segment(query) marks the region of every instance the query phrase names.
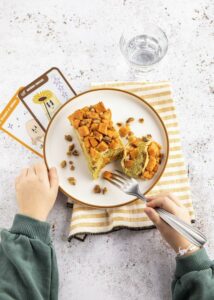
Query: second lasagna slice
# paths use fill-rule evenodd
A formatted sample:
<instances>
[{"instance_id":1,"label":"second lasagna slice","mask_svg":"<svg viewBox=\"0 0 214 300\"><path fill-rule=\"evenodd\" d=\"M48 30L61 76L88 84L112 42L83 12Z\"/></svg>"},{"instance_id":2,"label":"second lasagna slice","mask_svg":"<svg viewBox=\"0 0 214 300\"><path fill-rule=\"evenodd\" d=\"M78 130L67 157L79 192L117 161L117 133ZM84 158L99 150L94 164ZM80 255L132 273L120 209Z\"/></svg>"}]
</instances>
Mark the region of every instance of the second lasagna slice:
<instances>
[{"instance_id":1,"label":"second lasagna slice","mask_svg":"<svg viewBox=\"0 0 214 300\"><path fill-rule=\"evenodd\" d=\"M153 141L151 136L149 135L145 137L139 138L132 136L129 141L125 147L123 159L122 159L121 163L124 173L131 177L138 178L145 180L152 179L155 174L158 170L159 165L161 162L162 155L161 152L161 146L157 142Z\"/></svg>"}]
</instances>

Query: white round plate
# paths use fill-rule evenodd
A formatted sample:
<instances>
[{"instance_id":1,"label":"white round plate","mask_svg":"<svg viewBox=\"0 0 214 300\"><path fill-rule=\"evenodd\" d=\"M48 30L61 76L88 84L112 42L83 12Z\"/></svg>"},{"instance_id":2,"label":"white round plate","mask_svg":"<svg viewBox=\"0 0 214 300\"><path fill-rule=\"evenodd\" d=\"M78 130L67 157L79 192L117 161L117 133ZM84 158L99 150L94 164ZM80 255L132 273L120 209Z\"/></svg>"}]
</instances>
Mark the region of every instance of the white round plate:
<instances>
[{"instance_id":1,"label":"white round plate","mask_svg":"<svg viewBox=\"0 0 214 300\"><path fill-rule=\"evenodd\" d=\"M104 88L105 89L98 89L85 92L76 96L70 100L59 109L50 122L46 132L44 147L44 157L48 168L55 166L58 172L60 189L66 194L74 200L95 207L114 207L123 205L135 200L135 197L127 195L111 184L107 181L101 178L94 181L88 168L86 159L81 149L75 133L68 120L68 116L76 110L86 106L93 105L100 101L103 102L106 108L110 108L112 112L112 118L116 129L117 127L116 122L124 122L130 117L134 117L136 121L131 123L131 129L136 135L140 137L147 134L151 134L154 140L158 142L162 147L164 157L158 171L152 179L147 181L139 180L140 190L145 194L156 184L164 170L168 158L169 146L167 132L163 123L156 111L146 102L136 95L121 90ZM68 157L66 154L69 144L64 137L65 134L71 134L76 148L80 153L80 157ZM75 170L71 171L68 166L64 169L60 167L61 160L74 160ZM105 195L101 194L94 194L93 189L97 183L102 187L106 186L108 191ZM107 165L103 170L113 171L121 166L119 161L118 161ZM76 177L76 185L73 186L68 183L67 177ZM144 118L144 124L138 122L138 118Z\"/></svg>"}]
</instances>

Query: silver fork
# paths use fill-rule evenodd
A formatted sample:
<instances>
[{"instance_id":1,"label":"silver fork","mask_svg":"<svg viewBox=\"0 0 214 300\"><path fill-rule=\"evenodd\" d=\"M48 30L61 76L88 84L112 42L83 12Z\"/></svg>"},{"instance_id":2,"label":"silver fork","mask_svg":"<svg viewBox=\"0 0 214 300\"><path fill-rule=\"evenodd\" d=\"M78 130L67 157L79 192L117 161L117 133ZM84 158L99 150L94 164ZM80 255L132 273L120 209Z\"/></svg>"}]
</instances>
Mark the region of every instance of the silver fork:
<instances>
[{"instance_id":1,"label":"silver fork","mask_svg":"<svg viewBox=\"0 0 214 300\"><path fill-rule=\"evenodd\" d=\"M188 224L176 216L170 213L163 209L157 207L156 211L163 220L182 235L188 240L195 245L199 247L203 246L206 242L207 240L204 234L201 233L198 229L194 228L189 224ZM111 173L112 175L111 179L106 179L110 182L116 186L124 192L124 193L135 196L139 199L143 200L143 201L147 202L146 198L140 191L138 182L133 178L131 178L127 176L120 171L116 170L117 174L115 173Z\"/></svg>"}]
</instances>

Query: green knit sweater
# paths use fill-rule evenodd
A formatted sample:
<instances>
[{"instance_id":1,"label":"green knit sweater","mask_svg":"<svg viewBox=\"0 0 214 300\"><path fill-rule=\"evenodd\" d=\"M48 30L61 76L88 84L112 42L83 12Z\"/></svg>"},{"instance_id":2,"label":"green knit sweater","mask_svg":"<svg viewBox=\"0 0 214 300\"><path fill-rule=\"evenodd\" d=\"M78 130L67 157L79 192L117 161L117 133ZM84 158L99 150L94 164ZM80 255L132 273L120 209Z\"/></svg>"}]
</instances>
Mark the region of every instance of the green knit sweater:
<instances>
[{"instance_id":1,"label":"green knit sweater","mask_svg":"<svg viewBox=\"0 0 214 300\"><path fill-rule=\"evenodd\" d=\"M10 231L4 230L1 233L0 256L0 300L54 300L58 299L58 273L55 253L52 247L49 233L50 227L48 223L38 221L22 215L16 215L12 227ZM172 283L172 300L209 300L214 299L214 264L207 255L205 250L202 249L189 256L176 259L176 265L175 278Z\"/></svg>"},{"instance_id":2,"label":"green knit sweater","mask_svg":"<svg viewBox=\"0 0 214 300\"><path fill-rule=\"evenodd\" d=\"M55 254L52 245L50 237L50 225L45 222L41 222L31 218L21 215L16 215L12 227L10 231L2 230L1 234L0 255L0 300L54 300L58 299L58 272Z\"/></svg>"}]
</instances>

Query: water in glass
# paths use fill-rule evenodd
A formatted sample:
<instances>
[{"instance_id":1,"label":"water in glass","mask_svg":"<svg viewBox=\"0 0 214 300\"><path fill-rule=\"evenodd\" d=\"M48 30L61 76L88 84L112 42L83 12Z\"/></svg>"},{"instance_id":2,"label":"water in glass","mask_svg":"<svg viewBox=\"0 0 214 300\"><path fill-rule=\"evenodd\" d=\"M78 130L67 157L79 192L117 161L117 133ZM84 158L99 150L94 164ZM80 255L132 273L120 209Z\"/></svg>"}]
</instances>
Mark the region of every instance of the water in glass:
<instances>
[{"instance_id":1,"label":"water in glass","mask_svg":"<svg viewBox=\"0 0 214 300\"><path fill-rule=\"evenodd\" d=\"M138 35L134 37L130 40L128 41L124 50L128 60L132 63L136 65L143 66L150 66L160 60L162 56L162 50L160 45L157 39L151 36L143 34L144 35Z\"/></svg>"}]
</instances>

